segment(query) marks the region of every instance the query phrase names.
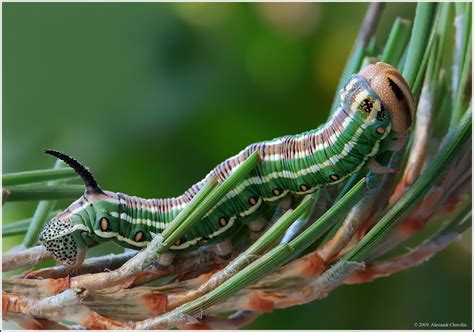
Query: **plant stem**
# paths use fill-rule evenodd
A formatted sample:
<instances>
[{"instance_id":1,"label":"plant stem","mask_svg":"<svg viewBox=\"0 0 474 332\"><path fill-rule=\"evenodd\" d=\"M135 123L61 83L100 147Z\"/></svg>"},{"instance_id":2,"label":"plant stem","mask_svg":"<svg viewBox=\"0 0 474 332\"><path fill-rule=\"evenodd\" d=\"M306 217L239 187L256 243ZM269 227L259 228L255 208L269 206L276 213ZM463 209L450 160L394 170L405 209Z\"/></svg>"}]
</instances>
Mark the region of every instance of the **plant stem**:
<instances>
[{"instance_id":1,"label":"plant stem","mask_svg":"<svg viewBox=\"0 0 474 332\"><path fill-rule=\"evenodd\" d=\"M57 169L53 169L41 170L29 171L14 173L4 174L2 177L2 185L5 187L48 181L69 178L77 177L76 173L70 168L61 168Z\"/></svg>"},{"instance_id":2,"label":"plant stem","mask_svg":"<svg viewBox=\"0 0 474 332\"><path fill-rule=\"evenodd\" d=\"M407 215L412 208L415 207L438 179L440 174L448 167L469 137L471 133L472 114L470 109L469 109L458 128L451 133L450 137L441 149L437 156L426 170L424 174L419 178L400 200L395 203L392 207L372 229L367 234L343 259L349 261L363 262L372 249L382 242L397 222Z\"/></svg>"},{"instance_id":3,"label":"plant stem","mask_svg":"<svg viewBox=\"0 0 474 332\"><path fill-rule=\"evenodd\" d=\"M400 60L408 42L410 38L411 21L399 18L396 18L395 22L393 23L392 28L387 41L382 55L380 59L383 62L391 64L395 66Z\"/></svg>"},{"instance_id":4,"label":"plant stem","mask_svg":"<svg viewBox=\"0 0 474 332\"><path fill-rule=\"evenodd\" d=\"M6 237L8 236L12 236L26 233L27 230L32 221L32 218L26 218L28 219L24 219L15 221L8 223L4 223L2 226L2 236ZM47 219L51 218L55 215L61 211L57 210L50 213L47 217Z\"/></svg>"},{"instance_id":5,"label":"plant stem","mask_svg":"<svg viewBox=\"0 0 474 332\"><path fill-rule=\"evenodd\" d=\"M368 8L358 35L348 60L341 75L336 91L339 92L352 74L356 73L360 68L365 55L365 51L369 43L372 36L374 35L375 29L379 21L385 5L384 3L374 2L375 3L370 3ZM339 93L337 93L332 105L329 117L336 111L339 103Z\"/></svg>"},{"instance_id":6,"label":"plant stem","mask_svg":"<svg viewBox=\"0 0 474 332\"><path fill-rule=\"evenodd\" d=\"M404 68L402 73L409 86L413 87L423 59L427 47L431 29L435 15L436 4L432 3L418 3L416 8L415 19L409 44Z\"/></svg>"},{"instance_id":7,"label":"plant stem","mask_svg":"<svg viewBox=\"0 0 474 332\"><path fill-rule=\"evenodd\" d=\"M189 302L162 316L143 321L135 324L134 328L140 329L147 328L167 328L169 323L169 316L178 315L188 315L195 316L205 309L217 303L223 299L246 287L263 276L273 271L282 265L319 238L330 226L336 222L340 214L348 210L361 199L366 191L365 183L365 179L362 179L338 202L332 207L312 225L296 238L289 243L282 243L261 257L227 280L218 287L208 293L193 301Z\"/></svg>"},{"instance_id":8,"label":"plant stem","mask_svg":"<svg viewBox=\"0 0 474 332\"><path fill-rule=\"evenodd\" d=\"M17 186L9 188L10 195L7 201L26 201L49 200L69 199L73 199L78 197L83 194L84 190L84 185L52 185L50 186L42 185L39 186Z\"/></svg>"}]
</instances>

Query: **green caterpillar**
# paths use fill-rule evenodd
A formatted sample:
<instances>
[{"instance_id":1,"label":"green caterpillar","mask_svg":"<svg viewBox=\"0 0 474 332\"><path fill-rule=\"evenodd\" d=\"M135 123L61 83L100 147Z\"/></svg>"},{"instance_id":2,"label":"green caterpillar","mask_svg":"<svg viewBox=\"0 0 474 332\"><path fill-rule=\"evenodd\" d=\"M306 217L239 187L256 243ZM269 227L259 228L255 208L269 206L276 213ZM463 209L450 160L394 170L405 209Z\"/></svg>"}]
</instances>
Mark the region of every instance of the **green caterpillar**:
<instances>
[{"instance_id":1,"label":"green caterpillar","mask_svg":"<svg viewBox=\"0 0 474 332\"><path fill-rule=\"evenodd\" d=\"M264 225L260 217L265 208L279 203L289 193L306 196L321 187L338 183L368 164L376 170L383 171L383 167L375 163L374 157L382 151L389 149L407 135L411 128L414 115L414 101L410 90L402 75L389 65L381 62L364 67L359 73L352 76L341 91L339 108L328 122L317 129L293 136L285 136L268 141L252 144L235 156L228 159L217 166L201 181L194 185L179 197L163 199L146 199L102 190L88 169L71 157L55 150L45 150L49 154L64 161L78 173L86 185L85 194L46 224L40 235L40 241L56 260L66 265L77 265L82 263L88 247L112 239L123 246L137 249L145 247L152 239L152 235L161 233L200 189L209 177L216 174L223 181L253 152L258 151L261 162L237 187L232 190L183 237L170 247L170 257L175 253L193 250L203 245L212 245L218 255L225 256L231 252L230 236L240 222L247 224L251 231L260 231ZM159 262L165 265L172 263L169 258Z\"/></svg>"}]
</instances>

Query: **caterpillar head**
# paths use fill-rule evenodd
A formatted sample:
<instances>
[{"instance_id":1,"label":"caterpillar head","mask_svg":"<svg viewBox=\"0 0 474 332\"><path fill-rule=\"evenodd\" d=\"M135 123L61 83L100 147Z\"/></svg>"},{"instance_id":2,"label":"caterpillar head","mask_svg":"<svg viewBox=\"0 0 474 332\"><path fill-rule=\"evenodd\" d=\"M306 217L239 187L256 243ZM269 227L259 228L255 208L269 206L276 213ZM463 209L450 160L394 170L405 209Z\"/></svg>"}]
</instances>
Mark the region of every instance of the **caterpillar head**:
<instances>
[{"instance_id":1,"label":"caterpillar head","mask_svg":"<svg viewBox=\"0 0 474 332\"><path fill-rule=\"evenodd\" d=\"M45 153L52 155L63 161L76 171L77 174L84 180L86 188L83 196L72 204L65 210L53 218L45 225L40 234L39 239L46 249L53 257L57 261L69 266L81 264L85 257L87 246L82 235L85 232L91 232L85 222L89 217L87 209L92 201L96 201L106 194L99 186L94 178L88 169L73 158L61 152L53 150L45 150Z\"/></svg>"},{"instance_id":2,"label":"caterpillar head","mask_svg":"<svg viewBox=\"0 0 474 332\"><path fill-rule=\"evenodd\" d=\"M86 252L86 247L79 233L87 229L86 226L78 222L77 216L63 212L47 223L41 232L39 238L40 242L44 245L46 249L56 261L68 266L73 266L81 264L84 259Z\"/></svg>"},{"instance_id":3,"label":"caterpillar head","mask_svg":"<svg viewBox=\"0 0 474 332\"><path fill-rule=\"evenodd\" d=\"M399 72L395 68L388 64L380 62L366 66L357 74L364 78L379 97L385 110L390 115L392 129L395 133L403 135L411 130L415 112L414 98L407 83Z\"/></svg>"}]
</instances>

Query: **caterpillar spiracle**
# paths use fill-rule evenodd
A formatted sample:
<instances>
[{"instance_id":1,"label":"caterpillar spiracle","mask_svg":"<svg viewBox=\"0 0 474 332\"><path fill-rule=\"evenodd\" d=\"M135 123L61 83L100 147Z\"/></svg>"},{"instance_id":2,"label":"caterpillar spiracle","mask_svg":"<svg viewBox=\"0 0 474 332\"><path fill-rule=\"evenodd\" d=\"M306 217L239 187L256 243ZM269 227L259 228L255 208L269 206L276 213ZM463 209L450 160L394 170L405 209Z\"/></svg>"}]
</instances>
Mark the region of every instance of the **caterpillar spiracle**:
<instances>
[{"instance_id":1,"label":"caterpillar spiracle","mask_svg":"<svg viewBox=\"0 0 474 332\"><path fill-rule=\"evenodd\" d=\"M225 256L233 250L228 240L239 223L247 224L252 232L263 228L260 217L265 208L278 204L287 194L304 195L312 193L321 187L339 183L366 165L382 152L391 149L393 143L405 137L411 128L414 115L414 100L408 85L400 73L388 64L379 62L367 66L350 78L340 93L340 104L330 120L316 129L292 136L288 135L248 146L238 154L226 160L213 169L204 179L191 187L180 196L174 198L148 199L102 190L88 169L71 157L54 150L45 150L49 154L62 160L75 170L85 182L86 189L83 195L45 225L40 235L40 241L56 260L66 265L81 265L88 247L109 240L114 240L123 246L138 249L145 247L155 234L161 233L201 188L209 177L216 174L223 181L252 153L257 151L261 161L238 186L234 188L205 215L186 235L171 246L169 254L171 258L177 253L193 250L204 245L212 245L218 255ZM159 262L164 265L171 264L171 259Z\"/></svg>"}]
</instances>

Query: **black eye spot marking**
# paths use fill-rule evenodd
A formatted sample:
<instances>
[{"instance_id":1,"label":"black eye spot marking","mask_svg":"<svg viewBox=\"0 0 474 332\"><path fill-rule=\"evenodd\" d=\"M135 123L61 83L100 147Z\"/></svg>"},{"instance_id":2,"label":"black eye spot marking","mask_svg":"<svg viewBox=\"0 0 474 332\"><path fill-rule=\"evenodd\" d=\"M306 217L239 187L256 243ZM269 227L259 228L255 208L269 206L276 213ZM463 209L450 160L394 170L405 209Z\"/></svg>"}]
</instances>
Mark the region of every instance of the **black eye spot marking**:
<instances>
[{"instance_id":1,"label":"black eye spot marking","mask_svg":"<svg viewBox=\"0 0 474 332\"><path fill-rule=\"evenodd\" d=\"M103 217L100 220L100 226L101 230L105 232L106 231L108 230L109 226L109 222L107 218Z\"/></svg>"},{"instance_id":2,"label":"black eye spot marking","mask_svg":"<svg viewBox=\"0 0 474 332\"><path fill-rule=\"evenodd\" d=\"M304 191L308 191L310 188L309 186L305 184L301 184L300 186L300 190L304 192Z\"/></svg>"},{"instance_id":3,"label":"black eye spot marking","mask_svg":"<svg viewBox=\"0 0 474 332\"><path fill-rule=\"evenodd\" d=\"M332 174L328 177L333 181L335 181L339 180L339 176L336 174Z\"/></svg>"},{"instance_id":4,"label":"black eye spot marking","mask_svg":"<svg viewBox=\"0 0 474 332\"><path fill-rule=\"evenodd\" d=\"M388 80L389 84L397 99L398 100L400 101L404 99L404 96L402 91L398 85L392 80L389 77Z\"/></svg>"},{"instance_id":5,"label":"black eye spot marking","mask_svg":"<svg viewBox=\"0 0 474 332\"><path fill-rule=\"evenodd\" d=\"M251 206L252 206L256 205L258 201L257 198L252 196L253 197L250 197L248 201Z\"/></svg>"},{"instance_id":6,"label":"black eye spot marking","mask_svg":"<svg viewBox=\"0 0 474 332\"><path fill-rule=\"evenodd\" d=\"M361 102L360 106L366 113L370 113L373 107L373 102L370 100L366 98Z\"/></svg>"},{"instance_id":7,"label":"black eye spot marking","mask_svg":"<svg viewBox=\"0 0 474 332\"><path fill-rule=\"evenodd\" d=\"M223 227L226 226L228 222L227 218L223 217L222 216L219 220L220 227L221 226Z\"/></svg>"},{"instance_id":8,"label":"black eye spot marking","mask_svg":"<svg viewBox=\"0 0 474 332\"><path fill-rule=\"evenodd\" d=\"M272 194L275 196L277 196L281 195L281 190L277 188L276 188L272 190Z\"/></svg>"},{"instance_id":9,"label":"black eye spot marking","mask_svg":"<svg viewBox=\"0 0 474 332\"><path fill-rule=\"evenodd\" d=\"M136 242L140 242L143 238L144 237L144 233L142 231L138 231L135 235L134 237L134 241Z\"/></svg>"}]
</instances>

